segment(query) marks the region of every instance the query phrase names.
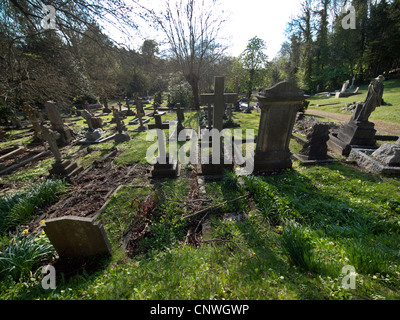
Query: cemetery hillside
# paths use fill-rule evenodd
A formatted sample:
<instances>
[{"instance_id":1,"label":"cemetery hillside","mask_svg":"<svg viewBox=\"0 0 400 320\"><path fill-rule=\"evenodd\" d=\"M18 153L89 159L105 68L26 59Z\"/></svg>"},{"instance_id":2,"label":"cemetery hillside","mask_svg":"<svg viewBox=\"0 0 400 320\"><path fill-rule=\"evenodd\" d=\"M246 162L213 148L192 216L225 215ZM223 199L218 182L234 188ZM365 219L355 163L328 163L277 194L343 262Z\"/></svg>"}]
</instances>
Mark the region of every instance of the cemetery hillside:
<instances>
[{"instance_id":1,"label":"cemetery hillside","mask_svg":"<svg viewBox=\"0 0 400 320\"><path fill-rule=\"evenodd\" d=\"M286 37L274 58L267 53L270 39L257 29L248 32L240 55L231 55L223 30L229 19L229 1L171 0L148 1L136 0L67 1L7 0L0 5L0 300L323 300L400 300L400 0L298 0L299 8L279 31ZM259 6L269 11L269 1L258 1Z\"/></svg>"}]
</instances>

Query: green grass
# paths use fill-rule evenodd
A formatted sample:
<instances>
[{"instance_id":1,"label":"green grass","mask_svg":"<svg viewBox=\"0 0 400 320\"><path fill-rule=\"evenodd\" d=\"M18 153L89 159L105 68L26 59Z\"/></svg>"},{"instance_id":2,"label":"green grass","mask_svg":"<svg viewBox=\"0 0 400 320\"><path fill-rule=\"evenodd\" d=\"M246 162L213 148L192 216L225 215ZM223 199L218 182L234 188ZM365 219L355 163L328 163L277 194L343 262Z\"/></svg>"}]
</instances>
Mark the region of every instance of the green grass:
<instances>
[{"instance_id":1,"label":"green grass","mask_svg":"<svg viewBox=\"0 0 400 320\"><path fill-rule=\"evenodd\" d=\"M62 180L54 179L33 183L25 190L5 194L0 197L0 234L30 220L37 209L45 205L56 201L57 197L66 190L66 184Z\"/></svg>"},{"instance_id":2,"label":"green grass","mask_svg":"<svg viewBox=\"0 0 400 320\"><path fill-rule=\"evenodd\" d=\"M191 191L189 179L185 173L180 178L150 183L138 177L115 193L100 218L114 250L113 256L97 271L86 271L74 276L57 278L56 290L43 290L40 284L43 275L33 272L30 277L19 280L8 280L0 284L0 299L195 299L368 299L400 299L399 247L400 243L400 180L395 177L367 174L341 162L318 166L302 166L296 161L293 168L277 175L240 177L228 172L222 180L206 182L207 199L203 206L215 205L249 194L248 198L228 203L207 213L211 228L205 240L199 248L184 244L190 221L181 218L193 212L187 202ZM130 133L132 140L116 145L122 152L114 161L117 166L139 162L146 166L146 150L154 141L146 141L146 133ZM143 225L145 234L138 240L133 258L126 257L121 248L123 235L133 225ZM352 265L356 271L356 289L343 289L342 267ZM259 121L259 114L237 116L243 128L250 128ZM107 145L95 146L90 158L80 160L89 162L99 156L102 148L115 146L110 141ZM294 153L302 147L292 140L290 147ZM230 218L238 214L244 218L240 222ZM195 121L194 115L188 115L187 121ZM82 149L70 150L79 153Z\"/></svg>"},{"instance_id":3,"label":"green grass","mask_svg":"<svg viewBox=\"0 0 400 320\"><path fill-rule=\"evenodd\" d=\"M369 118L372 120L379 120L396 123L400 123L400 79L396 79L394 80L389 80L384 82L384 90L383 99L386 104L376 108ZM335 96L328 97L322 96L313 96L308 99L311 102L308 108L337 113L342 113L351 114L342 108L347 104L351 104L354 102L364 102L368 91L368 84L360 87L361 94L348 97L344 97L336 99ZM322 106L326 104L336 104L334 105ZM321 105L318 108L317 105Z\"/></svg>"}]
</instances>

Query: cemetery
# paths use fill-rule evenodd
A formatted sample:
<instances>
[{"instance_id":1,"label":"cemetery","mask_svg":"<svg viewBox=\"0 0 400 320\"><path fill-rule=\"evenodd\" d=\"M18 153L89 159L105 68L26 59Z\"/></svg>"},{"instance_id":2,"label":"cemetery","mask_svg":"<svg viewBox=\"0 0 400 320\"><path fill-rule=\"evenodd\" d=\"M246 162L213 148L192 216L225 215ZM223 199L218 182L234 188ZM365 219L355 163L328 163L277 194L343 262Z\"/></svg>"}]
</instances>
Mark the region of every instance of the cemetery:
<instances>
[{"instance_id":1,"label":"cemetery","mask_svg":"<svg viewBox=\"0 0 400 320\"><path fill-rule=\"evenodd\" d=\"M151 76L146 81L139 79L140 73L123 64L116 78L96 82L96 98L80 95L63 99L50 91L44 96L20 96L15 105L1 95L0 112L10 108L0 122L0 300L7 300L290 300L400 300L400 77L381 73L356 78L347 74L318 90L312 89L304 82L283 78L262 78L263 83L247 88L232 64L227 70L209 68L210 73L194 94L193 79L163 74L160 68L153 71L149 66L162 58L147 55L145 43L140 51L132 55L144 65ZM46 289L43 285L43 269L46 265L54 267L56 288ZM108 73L88 74L95 79L106 77ZM345 271L348 266L356 270L350 274Z\"/></svg>"}]
</instances>

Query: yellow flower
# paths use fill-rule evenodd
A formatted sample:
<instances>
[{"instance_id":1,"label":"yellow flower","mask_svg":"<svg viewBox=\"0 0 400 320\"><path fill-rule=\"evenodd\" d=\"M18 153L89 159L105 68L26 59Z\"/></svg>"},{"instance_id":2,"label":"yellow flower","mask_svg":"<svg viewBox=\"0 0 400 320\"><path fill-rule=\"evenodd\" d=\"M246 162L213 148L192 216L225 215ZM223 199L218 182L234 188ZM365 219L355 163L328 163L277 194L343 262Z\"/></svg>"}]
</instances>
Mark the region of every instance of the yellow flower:
<instances>
[{"instance_id":1,"label":"yellow flower","mask_svg":"<svg viewBox=\"0 0 400 320\"><path fill-rule=\"evenodd\" d=\"M374 240L375 239L371 239L372 243Z\"/></svg>"},{"instance_id":2,"label":"yellow flower","mask_svg":"<svg viewBox=\"0 0 400 320\"><path fill-rule=\"evenodd\" d=\"M26 230L23 230L22 235L24 235L30 231L28 229L24 229Z\"/></svg>"},{"instance_id":3,"label":"yellow flower","mask_svg":"<svg viewBox=\"0 0 400 320\"><path fill-rule=\"evenodd\" d=\"M40 222L40 226L41 225L45 224L45 220L41 220Z\"/></svg>"},{"instance_id":4,"label":"yellow flower","mask_svg":"<svg viewBox=\"0 0 400 320\"><path fill-rule=\"evenodd\" d=\"M45 233L43 229L40 234L41 235L45 235Z\"/></svg>"},{"instance_id":5,"label":"yellow flower","mask_svg":"<svg viewBox=\"0 0 400 320\"><path fill-rule=\"evenodd\" d=\"M19 241L17 242L20 244L23 242Z\"/></svg>"}]
</instances>

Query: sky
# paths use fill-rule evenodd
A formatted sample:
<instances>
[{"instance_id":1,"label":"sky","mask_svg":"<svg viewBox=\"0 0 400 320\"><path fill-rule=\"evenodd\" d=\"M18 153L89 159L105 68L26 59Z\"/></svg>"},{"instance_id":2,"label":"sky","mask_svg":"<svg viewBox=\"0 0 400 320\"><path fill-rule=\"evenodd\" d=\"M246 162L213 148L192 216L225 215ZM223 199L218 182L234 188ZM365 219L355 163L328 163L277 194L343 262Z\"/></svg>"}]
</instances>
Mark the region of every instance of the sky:
<instances>
[{"instance_id":1,"label":"sky","mask_svg":"<svg viewBox=\"0 0 400 320\"><path fill-rule=\"evenodd\" d=\"M266 53L269 59L272 60L280 50L282 43L286 40L284 32L288 23L292 17L296 16L300 9L301 0L220 0L222 13L227 20L220 31L219 36L226 41L222 43L228 46L226 54L236 57L240 55L245 49L249 40L255 36L264 40L267 48ZM147 29L142 23L141 27L141 34L136 37L136 43L132 48L138 50L145 39L153 39L160 42L153 30ZM159 0L147 0L152 5L163 2ZM119 40L125 43L133 41L131 39L125 41L122 36Z\"/></svg>"},{"instance_id":2,"label":"sky","mask_svg":"<svg viewBox=\"0 0 400 320\"><path fill-rule=\"evenodd\" d=\"M231 11L231 17L226 23L225 28L221 31L221 35L232 38L229 42L230 46L227 52L233 56L238 56L245 49L249 39L255 36L265 41L267 48L266 52L270 60L276 56L280 49L282 43L286 40L284 32L288 22L300 11L300 0L222 0L224 7L226 6L227 10Z\"/></svg>"}]
</instances>

